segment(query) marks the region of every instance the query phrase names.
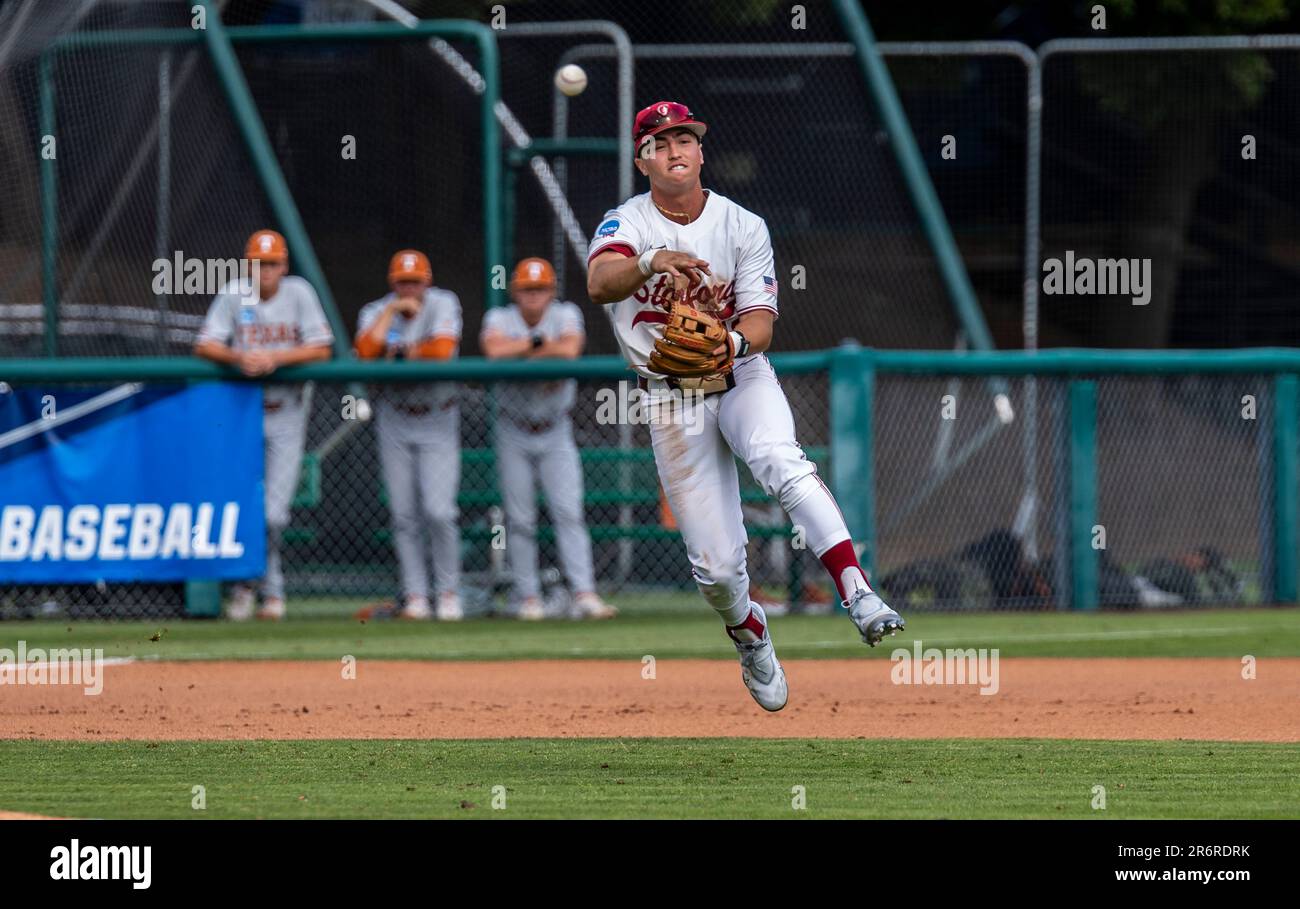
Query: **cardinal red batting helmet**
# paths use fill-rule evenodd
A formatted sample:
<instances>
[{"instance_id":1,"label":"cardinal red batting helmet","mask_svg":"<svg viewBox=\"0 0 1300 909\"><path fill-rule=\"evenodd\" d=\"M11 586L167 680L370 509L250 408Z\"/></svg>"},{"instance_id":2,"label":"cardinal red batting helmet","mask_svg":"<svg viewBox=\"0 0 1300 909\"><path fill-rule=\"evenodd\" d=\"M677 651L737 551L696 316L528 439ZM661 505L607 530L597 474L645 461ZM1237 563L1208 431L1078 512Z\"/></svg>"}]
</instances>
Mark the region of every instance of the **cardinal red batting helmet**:
<instances>
[{"instance_id":1,"label":"cardinal red batting helmet","mask_svg":"<svg viewBox=\"0 0 1300 909\"><path fill-rule=\"evenodd\" d=\"M645 143L660 132L675 128L686 128L695 134L697 138L702 138L707 130L707 125L696 119L687 106L678 102L660 101L645 108L637 114L634 127L634 137L635 153L639 156Z\"/></svg>"}]
</instances>

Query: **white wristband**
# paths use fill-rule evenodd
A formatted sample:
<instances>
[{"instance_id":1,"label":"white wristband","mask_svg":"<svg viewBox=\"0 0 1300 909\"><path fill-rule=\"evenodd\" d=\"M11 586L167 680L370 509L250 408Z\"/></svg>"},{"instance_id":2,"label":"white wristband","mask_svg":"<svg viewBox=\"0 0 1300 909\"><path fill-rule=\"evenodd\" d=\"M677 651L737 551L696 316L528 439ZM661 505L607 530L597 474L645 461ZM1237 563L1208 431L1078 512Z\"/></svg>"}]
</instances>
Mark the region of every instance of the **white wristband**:
<instances>
[{"instance_id":1,"label":"white wristband","mask_svg":"<svg viewBox=\"0 0 1300 909\"><path fill-rule=\"evenodd\" d=\"M729 332L731 340L733 355L737 357L743 356L748 354L748 344L743 335L737 331L733 330Z\"/></svg>"},{"instance_id":2,"label":"white wristband","mask_svg":"<svg viewBox=\"0 0 1300 909\"><path fill-rule=\"evenodd\" d=\"M643 253L638 260L638 267L640 271L644 276L649 277L655 273L652 262L655 254L658 250L651 249Z\"/></svg>"}]
</instances>

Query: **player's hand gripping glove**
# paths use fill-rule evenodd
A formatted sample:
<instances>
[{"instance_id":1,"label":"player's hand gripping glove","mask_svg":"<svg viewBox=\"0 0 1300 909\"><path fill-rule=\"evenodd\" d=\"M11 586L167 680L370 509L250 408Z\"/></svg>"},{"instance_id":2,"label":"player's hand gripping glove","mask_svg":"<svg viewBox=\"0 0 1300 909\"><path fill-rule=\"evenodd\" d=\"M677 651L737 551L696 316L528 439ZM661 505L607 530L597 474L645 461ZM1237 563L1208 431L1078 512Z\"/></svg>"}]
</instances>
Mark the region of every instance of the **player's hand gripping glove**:
<instances>
[{"instance_id":1,"label":"player's hand gripping glove","mask_svg":"<svg viewBox=\"0 0 1300 909\"><path fill-rule=\"evenodd\" d=\"M731 339L723 324L713 316L682 303L674 303L662 337L656 340L648 365L651 370L660 374L681 378L708 376L728 372L732 366L734 351ZM721 354L712 352L721 345L726 348Z\"/></svg>"}]
</instances>

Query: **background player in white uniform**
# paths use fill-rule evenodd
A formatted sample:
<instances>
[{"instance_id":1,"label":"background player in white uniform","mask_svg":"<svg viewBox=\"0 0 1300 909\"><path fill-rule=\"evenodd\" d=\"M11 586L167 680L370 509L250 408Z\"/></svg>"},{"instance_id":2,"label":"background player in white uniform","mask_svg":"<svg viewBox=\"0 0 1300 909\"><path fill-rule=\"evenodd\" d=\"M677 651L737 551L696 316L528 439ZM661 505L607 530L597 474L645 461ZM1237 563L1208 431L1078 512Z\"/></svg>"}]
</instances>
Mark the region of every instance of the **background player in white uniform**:
<instances>
[{"instance_id":1,"label":"background player in white uniform","mask_svg":"<svg viewBox=\"0 0 1300 909\"><path fill-rule=\"evenodd\" d=\"M720 616L739 653L744 682L763 709L780 710L789 694L761 607L749 600L744 529L734 453L743 459L764 491L778 500L830 574L864 641L873 646L905 623L872 592L859 565L845 522L832 496L797 443L790 406L766 356L777 314L777 282L769 232L763 219L701 186L702 138L707 128L682 104L661 101L639 112L634 127L638 170L650 180L650 192L633 197L606 214L589 248L588 288L592 301L605 305L623 353L652 398L661 398L678 388L699 390L651 417L650 432L659 475L685 543L698 588ZM662 350L665 323L671 323L675 300L714 314L730 332L713 352L728 365L716 376L694 379L666 377L648 368L652 353Z\"/></svg>"},{"instance_id":2,"label":"background player in white uniform","mask_svg":"<svg viewBox=\"0 0 1300 909\"><path fill-rule=\"evenodd\" d=\"M258 262L258 292L235 281L214 298L197 339L195 354L216 362L237 366L247 376L267 375L284 366L330 359L333 335L314 288L303 278L288 275L288 251L284 238L276 231L262 230L252 234L246 246L245 259ZM257 617L276 621L285 615L284 583L280 553L283 530L288 526L290 505L299 481L308 417L303 385L267 384L263 390L265 520L267 531L266 575L262 581L262 605ZM253 591L248 585L236 585L226 612L231 619L247 620L253 613Z\"/></svg>"},{"instance_id":3,"label":"background player in white uniform","mask_svg":"<svg viewBox=\"0 0 1300 909\"><path fill-rule=\"evenodd\" d=\"M403 594L402 616L414 619L430 619L428 576L422 540L425 523L429 529L437 595L436 617L451 622L464 617L460 594L461 558L457 499L460 475L460 414L457 384L451 382L387 385L377 391L375 412L382 473L389 498L394 544L399 561ZM462 329L461 304L453 291L433 287L433 275L427 256L415 250L401 250L392 257L387 275L392 292L365 305L359 314L356 352L363 359L450 359L457 355Z\"/></svg>"},{"instance_id":4,"label":"background player in white uniform","mask_svg":"<svg viewBox=\"0 0 1300 909\"><path fill-rule=\"evenodd\" d=\"M613 618L617 610L602 601L595 591L591 543L584 517L583 479L579 452L574 441L571 414L576 394L576 379L536 382L509 382L496 384L498 411L495 439L498 474L506 520L506 549L522 620L543 619L538 573L536 481L540 479L556 534L556 549L574 595L572 614L575 618ZM555 299L556 279L552 265L542 258L527 258L516 265L510 286L513 305L491 309L485 314L480 342L487 358L578 358L585 344L585 324L578 305Z\"/></svg>"}]
</instances>

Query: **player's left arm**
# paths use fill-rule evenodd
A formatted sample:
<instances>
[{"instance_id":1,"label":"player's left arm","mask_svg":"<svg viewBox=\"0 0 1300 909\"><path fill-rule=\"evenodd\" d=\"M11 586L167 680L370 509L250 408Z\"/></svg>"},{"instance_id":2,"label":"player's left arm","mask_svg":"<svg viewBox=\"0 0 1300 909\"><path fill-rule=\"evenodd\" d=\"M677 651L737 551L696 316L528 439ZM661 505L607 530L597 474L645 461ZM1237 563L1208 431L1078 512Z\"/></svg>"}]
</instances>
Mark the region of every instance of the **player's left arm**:
<instances>
[{"instance_id":1,"label":"player's left arm","mask_svg":"<svg viewBox=\"0 0 1300 909\"><path fill-rule=\"evenodd\" d=\"M557 338L545 340L542 345L531 350L525 357L532 359L547 358L577 359L585 346L585 334L580 333L566 333Z\"/></svg>"},{"instance_id":2,"label":"player's left arm","mask_svg":"<svg viewBox=\"0 0 1300 909\"><path fill-rule=\"evenodd\" d=\"M463 321L461 305L457 294L448 290L442 290L428 305L433 304L430 309L432 320L427 336L407 352L407 356L412 359L450 360L457 355L463 328Z\"/></svg>"},{"instance_id":3,"label":"player's left arm","mask_svg":"<svg viewBox=\"0 0 1300 909\"><path fill-rule=\"evenodd\" d=\"M777 316L777 285L774 258L769 232L765 222L760 218L755 218L747 233L744 250L737 264L735 284L737 318L731 330L741 332L749 343L749 349L752 354L764 352L770 348Z\"/></svg>"},{"instance_id":4,"label":"player's left arm","mask_svg":"<svg viewBox=\"0 0 1300 909\"><path fill-rule=\"evenodd\" d=\"M732 330L741 332L749 343L749 352L753 354L762 353L768 350L772 340L776 315L772 310L764 309L752 309L739 316Z\"/></svg>"},{"instance_id":5,"label":"player's left arm","mask_svg":"<svg viewBox=\"0 0 1300 909\"><path fill-rule=\"evenodd\" d=\"M531 350L526 356L531 359L550 358L575 359L580 356L585 346L585 323L580 307L570 303L558 302L552 305L563 307L558 311L561 318L556 337L547 339L539 346Z\"/></svg>"},{"instance_id":6,"label":"player's left arm","mask_svg":"<svg viewBox=\"0 0 1300 909\"><path fill-rule=\"evenodd\" d=\"M298 330L302 343L288 349L268 351L272 371L284 367L319 361L329 360L332 356L333 334L317 295L310 285L303 282L303 292L298 312Z\"/></svg>"},{"instance_id":7,"label":"player's left arm","mask_svg":"<svg viewBox=\"0 0 1300 909\"><path fill-rule=\"evenodd\" d=\"M438 335L424 340L410 350L408 355L410 359L449 360L456 356L459 341L459 337L447 335Z\"/></svg>"},{"instance_id":8,"label":"player's left arm","mask_svg":"<svg viewBox=\"0 0 1300 909\"><path fill-rule=\"evenodd\" d=\"M328 343L323 344L306 344L287 349L268 351L272 358L274 369L306 363L328 360L332 357L332 346Z\"/></svg>"}]
</instances>

